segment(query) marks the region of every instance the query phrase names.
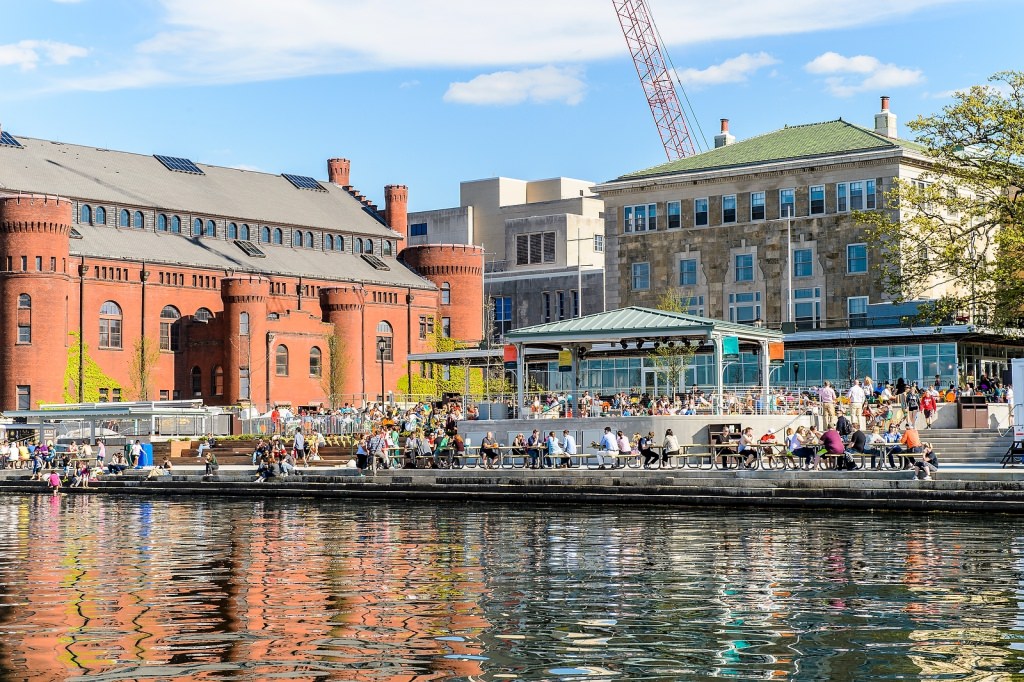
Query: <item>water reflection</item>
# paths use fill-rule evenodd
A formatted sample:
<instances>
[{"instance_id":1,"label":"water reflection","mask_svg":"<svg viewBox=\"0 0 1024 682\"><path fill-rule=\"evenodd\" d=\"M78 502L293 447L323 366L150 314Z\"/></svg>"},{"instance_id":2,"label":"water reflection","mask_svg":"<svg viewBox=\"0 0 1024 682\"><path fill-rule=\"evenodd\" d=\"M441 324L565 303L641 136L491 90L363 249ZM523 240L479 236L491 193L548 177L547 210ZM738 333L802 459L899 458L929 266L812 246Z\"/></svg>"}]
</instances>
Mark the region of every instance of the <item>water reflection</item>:
<instances>
[{"instance_id":1,"label":"water reflection","mask_svg":"<svg viewBox=\"0 0 1024 682\"><path fill-rule=\"evenodd\" d=\"M556 679L561 680L772 679L1011 679L1021 668L1021 537L1011 517L603 509L230 500L183 501L41 496L0 498L0 668L0 678L111 680L161 679L430 680Z\"/></svg>"}]
</instances>

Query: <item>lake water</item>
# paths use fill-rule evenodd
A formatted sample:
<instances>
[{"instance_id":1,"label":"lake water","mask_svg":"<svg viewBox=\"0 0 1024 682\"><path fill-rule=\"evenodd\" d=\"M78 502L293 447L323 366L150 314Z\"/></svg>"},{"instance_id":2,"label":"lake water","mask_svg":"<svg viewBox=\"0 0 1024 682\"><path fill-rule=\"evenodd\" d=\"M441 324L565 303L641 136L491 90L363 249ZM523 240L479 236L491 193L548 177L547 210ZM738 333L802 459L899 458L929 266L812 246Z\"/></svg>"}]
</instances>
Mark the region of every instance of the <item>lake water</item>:
<instances>
[{"instance_id":1,"label":"lake water","mask_svg":"<svg viewBox=\"0 0 1024 682\"><path fill-rule=\"evenodd\" d=\"M948 515L772 512L564 507L526 508L482 505L227 499L189 501L106 496L0 497L0 678L44 680L266 680L659 680L734 679L867 680L876 679L1019 680L1022 661L1022 525L1019 518Z\"/></svg>"}]
</instances>

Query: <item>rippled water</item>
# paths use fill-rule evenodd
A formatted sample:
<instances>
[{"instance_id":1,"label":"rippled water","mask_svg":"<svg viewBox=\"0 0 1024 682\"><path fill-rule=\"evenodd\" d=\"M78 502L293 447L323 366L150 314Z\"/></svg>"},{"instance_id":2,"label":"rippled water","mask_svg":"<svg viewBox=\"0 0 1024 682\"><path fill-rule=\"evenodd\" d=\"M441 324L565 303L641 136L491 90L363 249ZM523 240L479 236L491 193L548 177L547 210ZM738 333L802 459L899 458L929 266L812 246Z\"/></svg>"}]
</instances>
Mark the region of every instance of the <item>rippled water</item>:
<instances>
[{"instance_id":1,"label":"rippled water","mask_svg":"<svg viewBox=\"0 0 1024 682\"><path fill-rule=\"evenodd\" d=\"M246 500L142 501L131 497L0 497L0 676L4 679L160 680L178 677L200 680L508 680L877 679L1016 680L1021 669L1021 526L1019 518L942 515L599 509Z\"/></svg>"}]
</instances>

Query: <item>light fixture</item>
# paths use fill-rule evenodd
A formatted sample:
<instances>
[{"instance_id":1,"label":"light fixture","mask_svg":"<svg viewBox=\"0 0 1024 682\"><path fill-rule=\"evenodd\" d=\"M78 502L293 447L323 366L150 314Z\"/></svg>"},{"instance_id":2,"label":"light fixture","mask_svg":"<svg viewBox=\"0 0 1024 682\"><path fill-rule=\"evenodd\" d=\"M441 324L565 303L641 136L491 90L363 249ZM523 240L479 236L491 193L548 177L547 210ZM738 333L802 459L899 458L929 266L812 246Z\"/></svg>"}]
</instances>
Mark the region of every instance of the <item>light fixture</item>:
<instances>
[{"instance_id":1,"label":"light fixture","mask_svg":"<svg viewBox=\"0 0 1024 682\"><path fill-rule=\"evenodd\" d=\"M625 339L621 339L620 341L620 345L623 350L625 350L627 347L627 342Z\"/></svg>"}]
</instances>

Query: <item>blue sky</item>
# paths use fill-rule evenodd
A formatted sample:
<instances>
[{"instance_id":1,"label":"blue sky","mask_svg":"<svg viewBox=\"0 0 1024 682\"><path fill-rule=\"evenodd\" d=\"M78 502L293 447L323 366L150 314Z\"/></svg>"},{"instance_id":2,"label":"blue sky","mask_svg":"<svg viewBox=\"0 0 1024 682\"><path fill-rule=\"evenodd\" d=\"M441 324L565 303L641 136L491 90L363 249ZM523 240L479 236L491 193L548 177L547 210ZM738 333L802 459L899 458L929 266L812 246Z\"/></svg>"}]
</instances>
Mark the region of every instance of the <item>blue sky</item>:
<instances>
[{"instance_id":1,"label":"blue sky","mask_svg":"<svg viewBox=\"0 0 1024 682\"><path fill-rule=\"evenodd\" d=\"M0 125L13 134L150 154L162 153L214 164L325 177L327 157L351 158L353 185L382 204L383 184L407 183L413 211L458 205L458 182L498 175L531 179L562 175L600 181L661 162L665 157L610 0L520 0L500 3L477 0L5 0L0 25ZM818 0L648 0L694 110L689 126L712 142L720 117L730 118L732 132L740 139L792 124L841 118L870 126L881 95L890 95L904 136L906 120L940 110L954 90L983 82L996 71L1021 68L1018 30L1024 23L1024 3L1017 0L909 0L835 4Z\"/></svg>"}]
</instances>

